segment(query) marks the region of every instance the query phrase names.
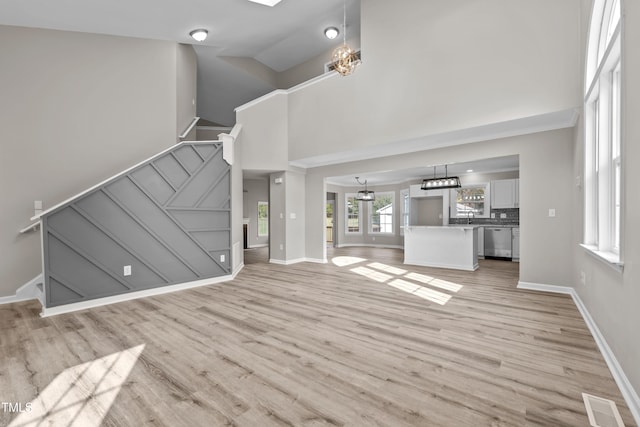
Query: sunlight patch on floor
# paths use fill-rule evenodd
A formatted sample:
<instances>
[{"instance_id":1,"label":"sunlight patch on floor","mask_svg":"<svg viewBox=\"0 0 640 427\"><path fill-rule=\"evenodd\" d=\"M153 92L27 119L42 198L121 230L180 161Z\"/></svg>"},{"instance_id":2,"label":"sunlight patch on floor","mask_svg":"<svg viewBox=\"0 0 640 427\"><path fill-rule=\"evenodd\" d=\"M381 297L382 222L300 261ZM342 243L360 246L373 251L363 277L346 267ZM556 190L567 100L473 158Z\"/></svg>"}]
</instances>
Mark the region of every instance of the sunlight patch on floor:
<instances>
[{"instance_id":1,"label":"sunlight patch on floor","mask_svg":"<svg viewBox=\"0 0 640 427\"><path fill-rule=\"evenodd\" d=\"M444 305L451 299L450 295L431 289L420 286L410 282L400 279L396 279L389 283L390 285L432 302L436 303L440 305Z\"/></svg>"},{"instance_id":2,"label":"sunlight patch on floor","mask_svg":"<svg viewBox=\"0 0 640 427\"><path fill-rule=\"evenodd\" d=\"M384 264L378 262L374 262L367 265L369 267L389 273L395 275L402 275L407 273L407 270L402 269Z\"/></svg>"},{"instance_id":3,"label":"sunlight patch on floor","mask_svg":"<svg viewBox=\"0 0 640 427\"><path fill-rule=\"evenodd\" d=\"M426 275L408 271L408 270L388 265L378 262L373 262L363 266L354 267L349 270L357 274L377 282L386 284L403 291L440 305L445 305L452 297L451 295L431 288L438 288L450 292L459 292L463 287L462 285ZM339 267L345 266L349 266L368 260L356 257L337 257L332 259L332 262ZM422 286L426 285L430 287Z\"/></svg>"},{"instance_id":4,"label":"sunlight patch on floor","mask_svg":"<svg viewBox=\"0 0 640 427\"><path fill-rule=\"evenodd\" d=\"M33 427L43 425L91 427L99 427L146 345L142 344L98 359L69 368L61 373L31 402L31 412L22 412L8 427Z\"/></svg>"},{"instance_id":5,"label":"sunlight patch on floor","mask_svg":"<svg viewBox=\"0 0 640 427\"><path fill-rule=\"evenodd\" d=\"M429 276L416 273L410 273L404 276L406 278L420 282L435 287L449 291L453 292L457 292L464 287L458 284Z\"/></svg>"},{"instance_id":6,"label":"sunlight patch on floor","mask_svg":"<svg viewBox=\"0 0 640 427\"><path fill-rule=\"evenodd\" d=\"M361 275L378 282L383 283L393 278L393 276L374 270L364 267L357 267L350 270L355 273Z\"/></svg>"}]
</instances>

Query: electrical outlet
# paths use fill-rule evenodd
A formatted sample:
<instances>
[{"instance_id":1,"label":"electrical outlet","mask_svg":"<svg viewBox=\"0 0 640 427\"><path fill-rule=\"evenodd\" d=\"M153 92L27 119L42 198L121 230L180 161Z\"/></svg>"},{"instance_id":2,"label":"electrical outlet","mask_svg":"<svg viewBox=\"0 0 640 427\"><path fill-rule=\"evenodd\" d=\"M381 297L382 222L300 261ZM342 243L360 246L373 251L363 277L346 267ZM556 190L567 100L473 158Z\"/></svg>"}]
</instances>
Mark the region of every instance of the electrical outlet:
<instances>
[{"instance_id":1,"label":"electrical outlet","mask_svg":"<svg viewBox=\"0 0 640 427\"><path fill-rule=\"evenodd\" d=\"M375 237L376 236L372 237L372 240L375 241Z\"/></svg>"},{"instance_id":2,"label":"electrical outlet","mask_svg":"<svg viewBox=\"0 0 640 427\"><path fill-rule=\"evenodd\" d=\"M132 272L131 265L125 265L123 271L123 275L126 276L131 276Z\"/></svg>"},{"instance_id":3,"label":"electrical outlet","mask_svg":"<svg viewBox=\"0 0 640 427\"><path fill-rule=\"evenodd\" d=\"M581 271L580 274L580 282L583 286L586 285L586 275L584 271Z\"/></svg>"},{"instance_id":4,"label":"electrical outlet","mask_svg":"<svg viewBox=\"0 0 640 427\"><path fill-rule=\"evenodd\" d=\"M281 251L284 249L284 245L282 244L281 243L279 247Z\"/></svg>"},{"instance_id":5,"label":"electrical outlet","mask_svg":"<svg viewBox=\"0 0 640 427\"><path fill-rule=\"evenodd\" d=\"M554 209L549 209L548 214L549 217L555 217L556 215L556 210Z\"/></svg>"},{"instance_id":6,"label":"electrical outlet","mask_svg":"<svg viewBox=\"0 0 640 427\"><path fill-rule=\"evenodd\" d=\"M496 214L495 213L491 213L491 218L494 219L496 218Z\"/></svg>"},{"instance_id":7,"label":"electrical outlet","mask_svg":"<svg viewBox=\"0 0 640 427\"><path fill-rule=\"evenodd\" d=\"M219 258L220 260L220 262L225 262L225 255L223 254L221 254Z\"/></svg>"},{"instance_id":8,"label":"electrical outlet","mask_svg":"<svg viewBox=\"0 0 640 427\"><path fill-rule=\"evenodd\" d=\"M501 219L503 219L507 218L507 214L505 213L501 213L500 216Z\"/></svg>"}]
</instances>

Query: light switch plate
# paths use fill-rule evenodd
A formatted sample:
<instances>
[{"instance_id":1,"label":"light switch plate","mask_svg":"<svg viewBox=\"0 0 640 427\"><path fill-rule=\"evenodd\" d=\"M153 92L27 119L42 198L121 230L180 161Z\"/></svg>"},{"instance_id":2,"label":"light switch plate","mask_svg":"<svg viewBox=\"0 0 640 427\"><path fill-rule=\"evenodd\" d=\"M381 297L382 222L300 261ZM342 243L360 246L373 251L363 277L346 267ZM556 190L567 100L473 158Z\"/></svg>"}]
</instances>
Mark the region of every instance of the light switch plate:
<instances>
[{"instance_id":1,"label":"light switch plate","mask_svg":"<svg viewBox=\"0 0 640 427\"><path fill-rule=\"evenodd\" d=\"M549 217L555 217L556 215L556 210L554 209L549 209L548 214Z\"/></svg>"},{"instance_id":2,"label":"light switch plate","mask_svg":"<svg viewBox=\"0 0 640 427\"><path fill-rule=\"evenodd\" d=\"M503 219L507 218L507 214L505 213L501 213L500 216L501 219Z\"/></svg>"},{"instance_id":3,"label":"light switch plate","mask_svg":"<svg viewBox=\"0 0 640 427\"><path fill-rule=\"evenodd\" d=\"M123 275L126 276L130 276L132 274L131 265L125 265L123 271Z\"/></svg>"}]
</instances>

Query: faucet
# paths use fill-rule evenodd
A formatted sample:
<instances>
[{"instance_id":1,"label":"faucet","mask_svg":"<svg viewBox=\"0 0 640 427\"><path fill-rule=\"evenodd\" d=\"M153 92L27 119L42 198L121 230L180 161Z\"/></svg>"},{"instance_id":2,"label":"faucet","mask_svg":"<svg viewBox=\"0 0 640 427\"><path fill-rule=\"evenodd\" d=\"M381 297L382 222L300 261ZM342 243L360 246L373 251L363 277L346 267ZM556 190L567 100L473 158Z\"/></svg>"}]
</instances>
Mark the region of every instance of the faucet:
<instances>
[{"instance_id":1,"label":"faucet","mask_svg":"<svg viewBox=\"0 0 640 427\"><path fill-rule=\"evenodd\" d=\"M472 221L471 220L472 216L475 220L475 215L473 211L471 210L470 209L467 213L467 224L471 224Z\"/></svg>"}]
</instances>

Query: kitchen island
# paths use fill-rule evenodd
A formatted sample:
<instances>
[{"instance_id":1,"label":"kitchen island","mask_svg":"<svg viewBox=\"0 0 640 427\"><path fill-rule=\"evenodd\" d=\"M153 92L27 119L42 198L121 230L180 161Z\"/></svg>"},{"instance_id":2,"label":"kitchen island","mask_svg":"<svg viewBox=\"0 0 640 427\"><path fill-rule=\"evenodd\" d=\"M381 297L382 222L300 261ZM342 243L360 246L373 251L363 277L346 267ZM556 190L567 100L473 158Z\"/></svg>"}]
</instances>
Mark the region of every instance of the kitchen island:
<instances>
[{"instance_id":1,"label":"kitchen island","mask_svg":"<svg viewBox=\"0 0 640 427\"><path fill-rule=\"evenodd\" d=\"M405 228L404 259L404 264L455 269L472 271L478 269L478 254L477 249L478 233L477 226L471 225L446 225L444 226L410 226Z\"/></svg>"}]
</instances>

